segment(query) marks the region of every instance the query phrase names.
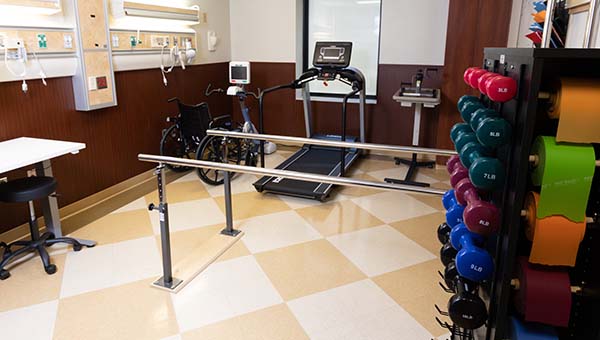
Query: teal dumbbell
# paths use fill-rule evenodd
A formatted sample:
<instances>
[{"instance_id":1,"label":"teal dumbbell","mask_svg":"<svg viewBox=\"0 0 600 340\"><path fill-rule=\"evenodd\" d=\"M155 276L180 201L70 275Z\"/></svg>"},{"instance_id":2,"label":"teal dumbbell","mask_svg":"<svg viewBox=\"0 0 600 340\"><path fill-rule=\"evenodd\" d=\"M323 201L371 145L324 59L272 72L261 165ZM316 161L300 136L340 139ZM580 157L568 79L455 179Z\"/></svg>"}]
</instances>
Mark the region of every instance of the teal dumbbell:
<instances>
[{"instance_id":1,"label":"teal dumbbell","mask_svg":"<svg viewBox=\"0 0 600 340\"><path fill-rule=\"evenodd\" d=\"M458 152L467 144L473 142L477 142L478 140L476 135L468 124L464 123L455 124L451 130L450 135L451 139L455 146L456 151Z\"/></svg>"},{"instance_id":2,"label":"teal dumbbell","mask_svg":"<svg viewBox=\"0 0 600 340\"><path fill-rule=\"evenodd\" d=\"M502 186L505 180L505 169L503 164L496 158L490 157L491 153L490 149L486 148L480 144L475 142L471 142L463 146L459 153L460 160L464 167L469 168L469 177L474 186L484 190L493 190Z\"/></svg>"},{"instance_id":3,"label":"teal dumbbell","mask_svg":"<svg viewBox=\"0 0 600 340\"><path fill-rule=\"evenodd\" d=\"M460 110L459 111L464 122L470 123L472 116L477 110L481 109L485 109L485 106L479 101L468 101L462 105Z\"/></svg>"},{"instance_id":4,"label":"teal dumbbell","mask_svg":"<svg viewBox=\"0 0 600 340\"><path fill-rule=\"evenodd\" d=\"M458 99L457 107L459 112L462 111L462 106L468 102L480 102L479 98L474 96L466 95L465 95Z\"/></svg>"},{"instance_id":5,"label":"teal dumbbell","mask_svg":"<svg viewBox=\"0 0 600 340\"><path fill-rule=\"evenodd\" d=\"M496 148L508 144L510 141L512 129L509 123L498 114L495 110L484 108L476 110L471 116L470 126L475 133L478 140L484 146L491 148Z\"/></svg>"}]
</instances>

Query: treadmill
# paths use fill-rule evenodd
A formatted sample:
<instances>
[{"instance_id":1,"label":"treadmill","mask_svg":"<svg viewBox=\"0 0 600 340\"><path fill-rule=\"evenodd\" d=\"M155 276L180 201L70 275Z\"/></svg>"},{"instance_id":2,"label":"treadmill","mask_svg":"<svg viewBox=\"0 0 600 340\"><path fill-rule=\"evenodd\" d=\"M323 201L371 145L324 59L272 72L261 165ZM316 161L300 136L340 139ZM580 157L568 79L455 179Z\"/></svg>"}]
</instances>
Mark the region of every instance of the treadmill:
<instances>
[{"instance_id":1,"label":"treadmill","mask_svg":"<svg viewBox=\"0 0 600 340\"><path fill-rule=\"evenodd\" d=\"M263 100L267 94L283 89L301 89L303 95L306 134L308 138L353 142L365 142L365 104L366 100L365 79L362 73L357 69L349 67L352 49L352 42L317 42L313 60L314 67L308 70L291 83L274 87L263 91L259 103L259 129L263 134ZM344 176L346 172L359 156L362 150L310 145L307 144L278 166L277 169L333 176ZM342 135L328 135L312 134L312 119L309 83L316 80L325 82L332 81L339 81L349 86L352 90L343 97L341 112L341 127ZM270 176L265 176L253 184L258 192L268 192L272 193L324 201L328 198L333 188L333 184L316 183ZM349 99L358 95L359 99L360 117L360 138L346 136L346 112ZM261 164L264 168L264 147L261 141Z\"/></svg>"}]
</instances>

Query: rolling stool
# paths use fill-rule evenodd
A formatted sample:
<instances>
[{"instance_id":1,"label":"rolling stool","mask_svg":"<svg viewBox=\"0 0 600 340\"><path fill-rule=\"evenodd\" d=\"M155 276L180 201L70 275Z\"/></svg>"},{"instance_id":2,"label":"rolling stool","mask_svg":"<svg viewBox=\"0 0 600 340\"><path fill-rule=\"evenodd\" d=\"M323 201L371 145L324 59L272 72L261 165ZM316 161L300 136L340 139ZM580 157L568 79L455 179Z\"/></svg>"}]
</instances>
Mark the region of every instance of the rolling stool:
<instances>
[{"instance_id":1,"label":"rolling stool","mask_svg":"<svg viewBox=\"0 0 600 340\"><path fill-rule=\"evenodd\" d=\"M12 260L23 254L33 251L37 251L41 257L46 273L50 274L54 274L57 269L56 265L51 264L49 255L45 247L58 243L67 243L73 245L74 252L82 249L82 245L76 239L64 237L59 238L55 238L52 233L47 232L40 236L35 213L33 201L47 197L54 193L58 184L54 178L40 176L17 179L10 181L4 184L0 184L0 201L4 202L15 203L28 202L29 208L29 223L31 236L31 240L27 241L17 241L10 244L0 243L0 246L4 248L4 252L0 264L0 280L4 280L10 277L10 273L3 268ZM16 246L22 247L13 252L10 248Z\"/></svg>"}]
</instances>

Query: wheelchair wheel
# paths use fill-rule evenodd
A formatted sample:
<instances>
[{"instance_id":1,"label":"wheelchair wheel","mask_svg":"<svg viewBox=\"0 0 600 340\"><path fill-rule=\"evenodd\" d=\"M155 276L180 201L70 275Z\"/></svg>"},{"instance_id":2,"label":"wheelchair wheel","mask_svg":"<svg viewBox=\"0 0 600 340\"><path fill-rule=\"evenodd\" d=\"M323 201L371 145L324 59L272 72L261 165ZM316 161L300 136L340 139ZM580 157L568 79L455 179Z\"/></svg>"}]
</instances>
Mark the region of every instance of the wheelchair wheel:
<instances>
[{"instance_id":1,"label":"wheelchair wheel","mask_svg":"<svg viewBox=\"0 0 600 340\"><path fill-rule=\"evenodd\" d=\"M160 153L162 156L166 156L182 158L190 158L180 131L177 125L173 125L166 130L163 134L160 145ZM176 172L182 172L189 171L191 168L183 166L167 164L166 165L168 168Z\"/></svg>"},{"instance_id":2,"label":"wheelchair wheel","mask_svg":"<svg viewBox=\"0 0 600 340\"><path fill-rule=\"evenodd\" d=\"M196 154L196 159L200 160L223 163L222 140L220 137L212 136L206 136L200 144ZM224 172L220 170L198 168L197 173L201 180L210 185L221 185L224 181ZM238 140L230 140L228 146L228 162L234 164L240 164L241 148L240 144Z\"/></svg>"}]
</instances>

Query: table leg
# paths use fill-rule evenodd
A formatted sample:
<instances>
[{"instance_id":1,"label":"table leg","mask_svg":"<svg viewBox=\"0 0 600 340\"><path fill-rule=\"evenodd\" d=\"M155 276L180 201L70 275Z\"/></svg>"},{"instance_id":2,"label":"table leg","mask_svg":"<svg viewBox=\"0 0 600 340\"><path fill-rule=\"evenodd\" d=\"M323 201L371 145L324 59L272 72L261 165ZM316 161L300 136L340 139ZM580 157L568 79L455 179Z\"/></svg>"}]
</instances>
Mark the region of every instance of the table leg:
<instances>
[{"instance_id":1,"label":"table leg","mask_svg":"<svg viewBox=\"0 0 600 340\"><path fill-rule=\"evenodd\" d=\"M57 200L55 196L51 195L46 198L41 200L42 210L47 231L52 233L57 238L63 237ZM50 160L46 160L36 164L36 173L40 176L44 176L53 177L52 169ZM96 245L96 241L77 239L81 244L87 247L92 247Z\"/></svg>"}]
</instances>

